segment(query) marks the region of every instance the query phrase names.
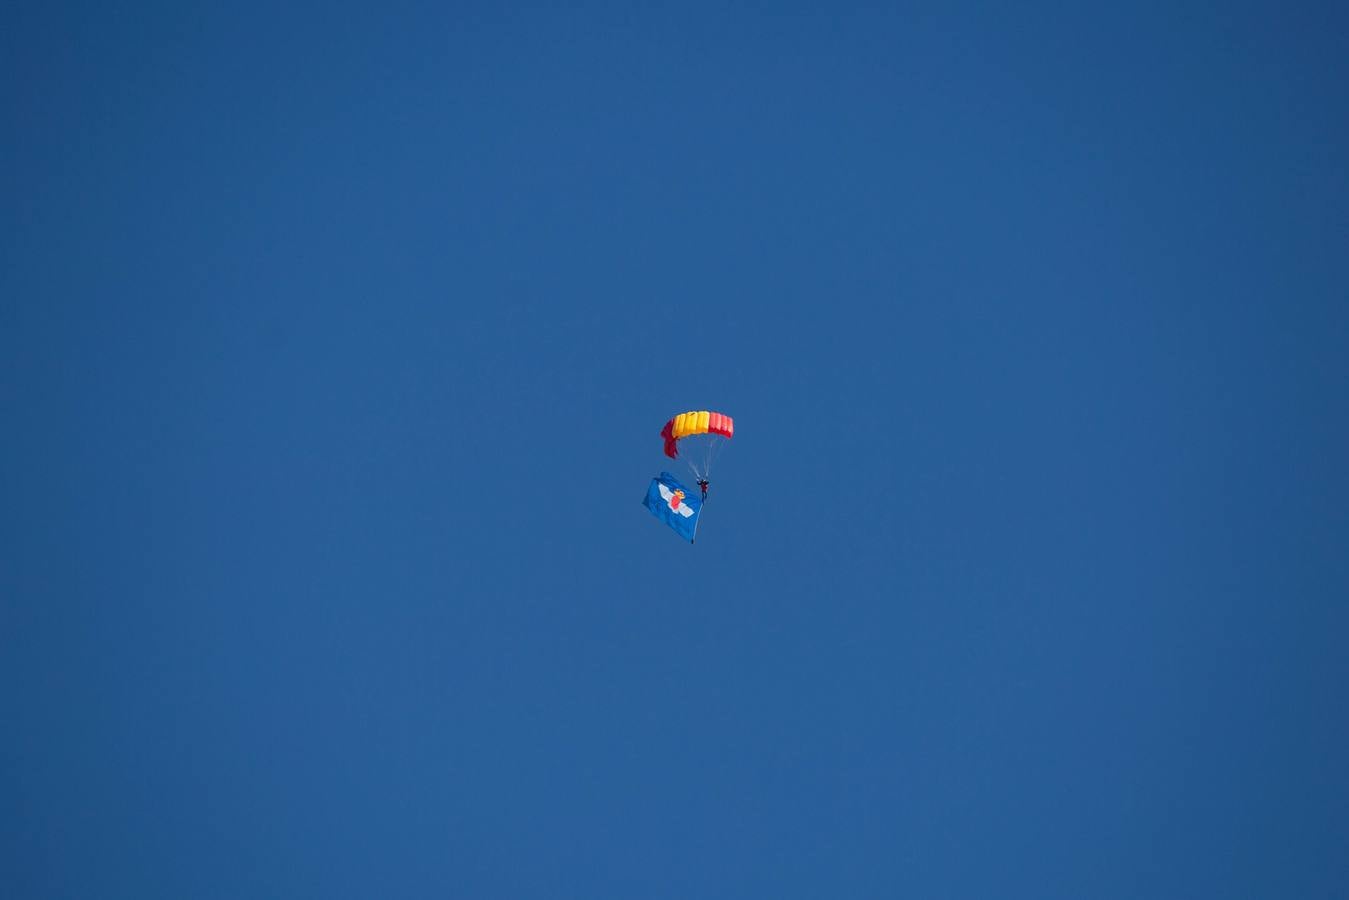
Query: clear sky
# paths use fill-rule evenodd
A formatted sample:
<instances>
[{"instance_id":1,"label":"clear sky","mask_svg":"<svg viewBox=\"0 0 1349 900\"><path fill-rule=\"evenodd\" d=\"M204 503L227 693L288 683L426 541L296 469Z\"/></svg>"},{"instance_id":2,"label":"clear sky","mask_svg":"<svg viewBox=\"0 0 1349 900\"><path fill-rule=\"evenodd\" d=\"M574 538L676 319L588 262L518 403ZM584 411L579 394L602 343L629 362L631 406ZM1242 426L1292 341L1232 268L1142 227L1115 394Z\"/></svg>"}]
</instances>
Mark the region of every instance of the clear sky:
<instances>
[{"instance_id":1,"label":"clear sky","mask_svg":"<svg viewBox=\"0 0 1349 900\"><path fill-rule=\"evenodd\" d=\"M1349 403L1349 13L1332 3L794 5L235 4L11 5L0 35L0 893L15 900L110 898L1256 898L1349 896ZM661 457L660 425L690 407L723 410L737 420L692 548L639 505Z\"/></svg>"}]
</instances>

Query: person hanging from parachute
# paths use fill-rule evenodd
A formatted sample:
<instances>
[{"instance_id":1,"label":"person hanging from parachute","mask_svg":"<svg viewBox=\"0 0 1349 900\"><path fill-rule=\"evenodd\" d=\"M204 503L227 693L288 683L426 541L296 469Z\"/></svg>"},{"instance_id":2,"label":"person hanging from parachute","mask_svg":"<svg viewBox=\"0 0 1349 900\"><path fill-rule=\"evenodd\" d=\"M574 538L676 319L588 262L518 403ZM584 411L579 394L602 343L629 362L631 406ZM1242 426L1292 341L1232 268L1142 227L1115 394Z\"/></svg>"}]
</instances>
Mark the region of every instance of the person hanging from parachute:
<instances>
[{"instance_id":1,"label":"person hanging from parachute","mask_svg":"<svg viewBox=\"0 0 1349 900\"><path fill-rule=\"evenodd\" d=\"M672 459L683 458L693 472L701 497L695 506L681 484L671 474L663 472L659 478L653 480L644 504L655 514L692 543L696 532L698 514L708 495L710 466L720 446L734 435L734 423L732 418L721 413L704 410L678 414L669 420L661 430L665 455Z\"/></svg>"}]
</instances>

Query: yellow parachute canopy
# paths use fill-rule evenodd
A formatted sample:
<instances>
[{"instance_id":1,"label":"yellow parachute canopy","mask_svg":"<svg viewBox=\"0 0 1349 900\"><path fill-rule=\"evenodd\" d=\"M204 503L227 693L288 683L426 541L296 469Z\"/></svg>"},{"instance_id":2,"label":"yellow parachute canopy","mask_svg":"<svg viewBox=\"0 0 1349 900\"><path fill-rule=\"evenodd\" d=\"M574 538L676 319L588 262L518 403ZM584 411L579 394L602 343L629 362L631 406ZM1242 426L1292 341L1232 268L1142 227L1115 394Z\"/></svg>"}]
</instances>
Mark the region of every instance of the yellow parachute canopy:
<instances>
[{"instance_id":1,"label":"yellow parachute canopy","mask_svg":"<svg viewBox=\"0 0 1349 900\"><path fill-rule=\"evenodd\" d=\"M678 458L677 442L681 439L692 435L709 434L719 435L728 439L733 436L734 426L732 417L716 412L704 410L680 413L667 422L661 433L665 443L665 454L671 458Z\"/></svg>"}]
</instances>

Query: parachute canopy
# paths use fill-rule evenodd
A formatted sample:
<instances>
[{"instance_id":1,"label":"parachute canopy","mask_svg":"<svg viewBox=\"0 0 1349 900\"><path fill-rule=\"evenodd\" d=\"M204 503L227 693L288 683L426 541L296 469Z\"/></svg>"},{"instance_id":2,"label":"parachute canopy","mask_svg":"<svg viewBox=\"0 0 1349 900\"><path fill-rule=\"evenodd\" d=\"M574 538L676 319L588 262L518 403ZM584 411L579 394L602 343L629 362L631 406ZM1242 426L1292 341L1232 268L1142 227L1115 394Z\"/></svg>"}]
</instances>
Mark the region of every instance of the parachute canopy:
<instances>
[{"instance_id":1,"label":"parachute canopy","mask_svg":"<svg viewBox=\"0 0 1349 900\"><path fill-rule=\"evenodd\" d=\"M731 417L717 412L703 410L685 412L675 416L666 423L661 432L664 442L664 453L671 458L683 458L699 481L705 496L706 481L714 458L720 446L734 434L734 424Z\"/></svg>"},{"instance_id":2,"label":"parachute canopy","mask_svg":"<svg viewBox=\"0 0 1349 900\"><path fill-rule=\"evenodd\" d=\"M660 433L665 442L664 453L671 458L678 458L678 442L686 437L705 434L718 435L728 439L733 436L734 426L732 417L716 412L704 410L680 413L667 422Z\"/></svg>"}]
</instances>

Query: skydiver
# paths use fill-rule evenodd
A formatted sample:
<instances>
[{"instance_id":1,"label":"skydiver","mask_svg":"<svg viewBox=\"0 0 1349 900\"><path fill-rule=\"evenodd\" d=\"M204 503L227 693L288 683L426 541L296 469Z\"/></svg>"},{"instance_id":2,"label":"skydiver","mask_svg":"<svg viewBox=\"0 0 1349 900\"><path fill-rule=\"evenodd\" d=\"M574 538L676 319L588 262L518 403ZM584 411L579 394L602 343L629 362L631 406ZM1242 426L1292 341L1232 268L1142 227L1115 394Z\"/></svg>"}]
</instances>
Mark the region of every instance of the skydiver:
<instances>
[{"instance_id":1,"label":"skydiver","mask_svg":"<svg viewBox=\"0 0 1349 900\"><path fill-rule=\"evenodd\" d=\"M708 493L709 483L707 479L700 479L697 483L701 490L702 500L705 501Z\"/></svg>"}]
</instances>

